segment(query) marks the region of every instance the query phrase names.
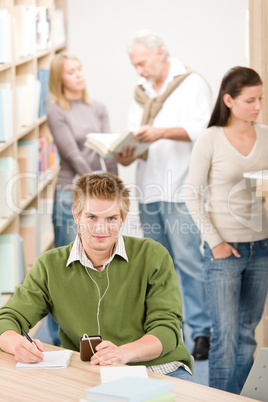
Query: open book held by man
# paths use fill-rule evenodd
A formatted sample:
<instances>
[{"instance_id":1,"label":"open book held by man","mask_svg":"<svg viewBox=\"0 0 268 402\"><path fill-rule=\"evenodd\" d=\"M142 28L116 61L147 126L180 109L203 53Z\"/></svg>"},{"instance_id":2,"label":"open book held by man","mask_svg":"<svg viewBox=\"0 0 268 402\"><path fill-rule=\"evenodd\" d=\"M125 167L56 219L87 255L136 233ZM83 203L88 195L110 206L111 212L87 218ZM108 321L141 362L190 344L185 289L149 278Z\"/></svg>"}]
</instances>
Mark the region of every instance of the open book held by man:
<instances>
[{"instance_id":1,"label":"open book held by man","mask_svg":"<svg viewBox=\"0 0 268 402\"><path fill-rule=\"evenodd\" d=\"M136 152L138 155L144 153L149 147L150 143L146 142L143 143L139 141L133 141L134 137L133 132L127 130L122 133L91 133L87 134L86 138L85 146L89 147L95 151L103 157L109 157L114 156L114 153L121 153L124 147L129 146L136 147Z\"/></svg>"}]
</instances>

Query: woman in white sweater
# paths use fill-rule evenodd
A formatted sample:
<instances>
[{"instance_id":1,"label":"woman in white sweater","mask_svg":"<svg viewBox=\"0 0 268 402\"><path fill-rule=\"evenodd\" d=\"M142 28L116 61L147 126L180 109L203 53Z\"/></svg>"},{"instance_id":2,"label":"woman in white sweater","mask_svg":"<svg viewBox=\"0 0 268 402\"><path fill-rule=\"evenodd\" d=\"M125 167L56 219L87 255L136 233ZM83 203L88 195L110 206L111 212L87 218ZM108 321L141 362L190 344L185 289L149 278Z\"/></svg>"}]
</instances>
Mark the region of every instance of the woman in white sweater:
<instances>
[{"instance_id":1,"label":"woman in white sweater","mask_svg":"<svg viewBox=\"0 0 268 402\"><path fill-rule=\"evenodd\" d=\"M209 386L239 394L253 363L253 355L256 345L254 334L255 329L262 316L268 287L268 221L262 197L256 198L256 180L244 177L244 173L268 168L268 127L255 123L262 106L262 82L259 76L254 70L244 67L234 67L223 78L216 104L207 129L197 140L192 153L189 175L189 198L187 206L201 233L204 241L205 275L206 289L210 305L212 322L212 336L209 357Z\"/></svg>"}]
</instances>

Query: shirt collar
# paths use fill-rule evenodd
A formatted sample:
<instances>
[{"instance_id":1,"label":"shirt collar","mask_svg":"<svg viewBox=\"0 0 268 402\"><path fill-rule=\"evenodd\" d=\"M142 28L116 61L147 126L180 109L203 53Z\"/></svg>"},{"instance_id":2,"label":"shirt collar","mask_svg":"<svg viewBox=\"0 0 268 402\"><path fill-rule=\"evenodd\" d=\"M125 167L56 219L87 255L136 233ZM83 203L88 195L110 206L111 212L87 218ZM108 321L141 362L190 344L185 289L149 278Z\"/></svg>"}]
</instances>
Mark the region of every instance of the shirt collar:
<instances>
[{"instance_id":1,"label":"shirt collar","mask_svg":"<svg viewBox=\"0 0 268 402\"><path fill-rule=\"evenodd\" d=\"M69 266L72 262L76 261L80 261L82 265L92 269L96 270L93 266L92 262L89 260L84 250L79 234L77 234L70 253L66 266ZM113 254L109 259L104 265L103 270L105 266L111 262L116 254L120 256L126 260L128 263L128 259L125 247L124 240L122 236L119 236L117 241L115 250Z\"/></svg>"},{"instance_id":2,"label":"shirt collar","mask_svg":"<svg viewBox=\"0 0 268 402\"><path fill-rule=\"evenodd\" d=\"M180 75L185 74L186 70L182 62L174 57L171 57L167 60L170 62L170 66L169 70L168 75L163 85L159 94L160 95L165 91L168 84L173 81L174 77ZM138 81L138 85L142 85L146 93L151 97L153 92L155 97L156 96L157 96L153 88L153 83L142 76Z\"/></svg>"}]
</instances>

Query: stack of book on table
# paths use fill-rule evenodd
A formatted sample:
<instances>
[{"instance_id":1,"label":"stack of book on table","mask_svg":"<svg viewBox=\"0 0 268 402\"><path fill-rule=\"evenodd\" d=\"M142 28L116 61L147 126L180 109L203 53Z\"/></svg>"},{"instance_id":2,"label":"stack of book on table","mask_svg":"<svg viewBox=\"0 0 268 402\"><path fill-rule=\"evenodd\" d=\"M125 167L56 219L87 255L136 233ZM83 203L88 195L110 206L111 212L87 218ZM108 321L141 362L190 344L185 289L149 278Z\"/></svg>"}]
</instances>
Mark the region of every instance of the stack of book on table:
<instances>
[{"instance_id":1,"label":"stack of book on table","mask_svg":"<svg viewBox=\"0 0 268 402\"><path fill-rule=\"evenodd\" d=\"M86 395L80 398L80 402L87 401L109 401L124 402L161 401L169 402L170 401L175 401L175 394L172 393L172 383L167 381L146 378L132 377L125 377L120 379L99 385L100 386L93 387L86 390Z\"/></svg>"}]
</instances>

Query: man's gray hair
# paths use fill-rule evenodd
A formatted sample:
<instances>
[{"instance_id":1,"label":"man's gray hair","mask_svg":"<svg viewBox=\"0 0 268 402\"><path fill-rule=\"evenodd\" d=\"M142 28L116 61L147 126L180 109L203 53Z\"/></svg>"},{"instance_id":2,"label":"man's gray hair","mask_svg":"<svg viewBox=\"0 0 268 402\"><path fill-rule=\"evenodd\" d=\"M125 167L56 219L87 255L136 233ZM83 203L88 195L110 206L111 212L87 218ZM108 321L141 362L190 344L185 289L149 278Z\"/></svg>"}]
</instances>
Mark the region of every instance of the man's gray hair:
<instances>
[{"instance_id":1,"label":"man's gray hair","mask_svg":"<svg viewBox=\"0 0 268 402\"><path fill-rule=\"evenodd\" d=\"M138 31L131 37L127 43L127 51L130 56L134 51L135 47L135 46L139 44L143 44L145 47L151 51L154 51L160 48L164 51L165 57L168 58L169 54L167 47L161 37L154 32L150 30L144 29L145 30L140 30Z\"/></svg>"}]
</instances>

